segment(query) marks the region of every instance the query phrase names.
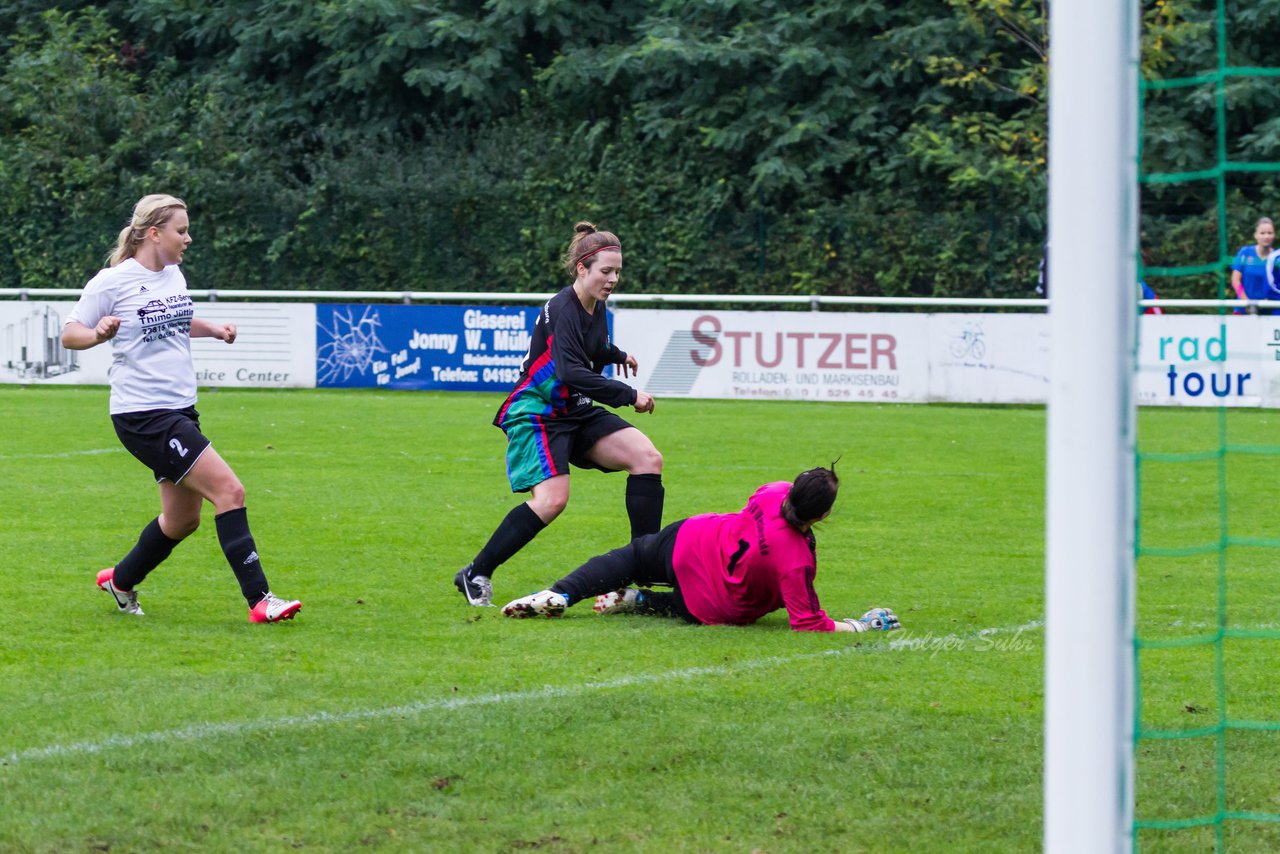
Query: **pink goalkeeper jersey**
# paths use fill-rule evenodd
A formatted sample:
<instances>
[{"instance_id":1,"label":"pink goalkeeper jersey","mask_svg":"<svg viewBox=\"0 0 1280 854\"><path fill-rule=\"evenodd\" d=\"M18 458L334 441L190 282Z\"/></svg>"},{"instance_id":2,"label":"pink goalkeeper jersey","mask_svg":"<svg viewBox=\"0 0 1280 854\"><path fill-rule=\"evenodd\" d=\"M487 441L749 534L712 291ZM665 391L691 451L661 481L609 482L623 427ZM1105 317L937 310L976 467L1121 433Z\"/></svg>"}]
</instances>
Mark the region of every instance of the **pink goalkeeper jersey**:
<instances>
[{"instance_id":1,"label":"pink goalkeeper jersey","mask_svg":"<svg viewBox=\"0 0 1280 854\"><path fill-rule=\"evenodd\" d=\"M672 558L680 591L691 614L704 624L748 624L777 609L786 607L792 630L834 631L834 623L821 608L813 586L817 559L807 537L789 525L781 516L781 507L792 484L784 481L761 485L741 512L726 514L706 514L688 518L678 531Z\"/></svg>"}]
</instances>

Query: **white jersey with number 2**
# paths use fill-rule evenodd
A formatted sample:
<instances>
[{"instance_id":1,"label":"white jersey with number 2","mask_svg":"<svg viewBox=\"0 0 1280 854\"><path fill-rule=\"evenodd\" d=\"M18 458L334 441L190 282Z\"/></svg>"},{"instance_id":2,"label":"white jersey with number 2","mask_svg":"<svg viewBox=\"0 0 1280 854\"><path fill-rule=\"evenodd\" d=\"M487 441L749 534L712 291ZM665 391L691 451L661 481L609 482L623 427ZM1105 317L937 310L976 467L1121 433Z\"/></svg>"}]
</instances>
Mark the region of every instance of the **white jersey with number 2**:
<instances>
[{"instance_id":1,"label":"white jersey with number 2","mask_svg":"<svg viewBox=\"0 0 1280 854\"><path fill-rule=\"evenodd\" d=\"M195 405L197 397L197 387L190 349L190 329L194 311L183 274L176 263L154 273L131 257L114 267L104 268L87 283L79 301L67 319L93 329L103 316L114 315L121 321L118 333L111 341L113 359L110 371L110 414L118 414L157 409L180 409Z\"/></svg>"}]
</instances>

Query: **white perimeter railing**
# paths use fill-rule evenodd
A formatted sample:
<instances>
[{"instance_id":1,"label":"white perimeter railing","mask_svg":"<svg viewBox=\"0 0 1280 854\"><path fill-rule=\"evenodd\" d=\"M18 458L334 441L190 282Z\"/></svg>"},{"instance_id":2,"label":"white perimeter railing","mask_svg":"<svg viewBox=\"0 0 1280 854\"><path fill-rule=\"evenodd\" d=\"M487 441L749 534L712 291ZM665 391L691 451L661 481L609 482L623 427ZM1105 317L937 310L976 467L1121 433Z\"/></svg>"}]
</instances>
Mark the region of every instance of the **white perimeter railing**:
<instances>
[{"instance_id":1,"label":"white perimeter railing","mask_svg":"<svg viewBox=\"0 0 1280 854\"><path fill-rule=\"evenodd\" d=\"M610 296L609 303L663 305L686 303L719 303L749 305L809 305L815 312L826 306L865 305L1037 308L1047 308L1048 300L1041 298L1009 299L899 297L803 295L750 295L636 294L619 293ZM419 302L546 302L554 293L375 291L207 289L187 291L192 297L210 300L245 300L302 301L339 300L349 302L401 302L407 304ZM32 288L0 288L0 298L33 299L78 299L81 290Z\"/></svg>"},{"instance_id":2,"label":"white perimeter railing","mask_svg":"<svg viewBox=\"0 0 1280 854\"><path fill-rule=\"evenodd\" d=\"M820 311L823 306L874 306L1049 309L1049 300L1045 298L953 298L813 295L746 295L638 294L618 293L609 297L610 304L657 307L682 304L788 305L809 305L812 311ZM226 300L318 301L335 300L358 303L397 302L406 304L447 302L478 303L544 302L555 293L290 290L261 290L205 289L188 291L192 297L211 301ZM1136 301L1138 306L1167 309L1190 308L1280 308L1280 300L1157 299ZM79 299L81 289L32 288L0 288L0 299Z\"/></svg>"}]
</instances>

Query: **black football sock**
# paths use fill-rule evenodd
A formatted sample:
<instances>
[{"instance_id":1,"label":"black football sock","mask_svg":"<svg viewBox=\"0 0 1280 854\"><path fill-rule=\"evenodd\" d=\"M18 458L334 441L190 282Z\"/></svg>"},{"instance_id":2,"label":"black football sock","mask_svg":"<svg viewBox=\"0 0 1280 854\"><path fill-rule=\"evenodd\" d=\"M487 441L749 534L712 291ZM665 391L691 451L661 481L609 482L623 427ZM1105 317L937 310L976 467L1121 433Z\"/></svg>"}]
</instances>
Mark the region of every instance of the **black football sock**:
<instances>
[{"instance_id":1,"label":"black football sock","mask_svg":"<svg viewBox=\"0 0 1280 854\"><path fill-rule=\"evenodd\" d=\"M626 483L625 500L626 508L631 524L631 539L647 534L657 533L661 527L665 490L662 483L660 474L637 474L629 476Z\"/></svg>"},{"instance_id":2,"label":"black football sock","mask_svg":"<svg viewBox=\"0 0 1280 854\"><path fill-rule=\"evenodd\" d=\"M677 618L691 624L700 624L699 620L691 614L678 587L673 587L670 592L660 592L649 590L642 590L637 605L635 613Z\"/></svg>"},{"instance_id":3,"label":"black football sock","mask_svg":"<svg viewBox=\"0 0 1280 854\"><path fill-rule=\"evenodd\" d=\"M242 507L214 516L218 538L225 556L239 583L244 597L250 607L258 603L270 589L260 562L255 543L249 528L246 509Z\"/></svg>"},{"instance_id":4,"label":"black football sock","mask_svg":"<svg viewBox=\"0 0 1280 854\"><path fill-rule=\"evenodd\" d=\"M129 591L144 580L148 573L166 559L181 541L169 538L162 530L157 516L142 531L137 542L130 552L116 564L113 576L113 582L118 589Z\"/></svg>"},{"instance_id":5,"label":"black football sock","mask_svg":"<svg viewBox=\"0 0 1280 854\"><path fill-rule=\"evenodd\" d=\"M674 617L679 616L674 605L674 594L667 592L657 592L649 590L643 590L640 594L636 609L636 613L668 617Z\"/></svg>"},{"instance_id":6,"label":"black football sock","mask_svg":"<svg viewBox=\"0 0 1280 854\"><path fill-rule=\"evenodd\" d=\"M488 541L470 565L470 577L480 576L491 577L496 569L512 557L533 539L546 525L527 503L522 503L511 510L493 533Z\"/></svg>"},{"instance_id":7,"label":"black football sock","mask_svg":"<svg viewBox=\"0 0 1280 854\"><path fill-rule=\"evenodd\" d=\"M637 558L633 545L629 544L592 558L568 575L556 582L550 589L565 596L571 604L598 595L626 587L634 580Z\"/></svg>"}]
</instances>

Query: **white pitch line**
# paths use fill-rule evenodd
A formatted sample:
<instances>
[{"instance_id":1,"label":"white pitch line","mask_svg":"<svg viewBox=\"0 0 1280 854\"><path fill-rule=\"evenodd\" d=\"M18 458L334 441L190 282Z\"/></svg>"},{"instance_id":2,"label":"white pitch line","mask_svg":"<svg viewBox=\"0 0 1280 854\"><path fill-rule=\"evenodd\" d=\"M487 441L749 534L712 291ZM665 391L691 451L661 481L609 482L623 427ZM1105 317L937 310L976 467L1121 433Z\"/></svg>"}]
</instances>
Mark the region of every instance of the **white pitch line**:
<instances>
[{"instance_id":1,"label":"white pitch line","mask_svg":"<svg viewBox=\"0 0 1280 854\"><path fill-rule=\"evenodd\" d=\"M534 700L571 697L597 691L706 676L717 676L845 654L860 647L849 646L815 653L771 657L746 661L734 666L696 667L565 686L551 686L525 691L497 693L422 701L386 708L314 713L259 720L193 724L188 726L132 735L116 735L98 740L56 744L16 751L0 760L0 765L12 766L30 761L95 754L112 750L127 750L141 745L180 742L197 742L221 736L237 736L270 730L304 726L338 724L412 716L430 712ZM995 627L979 630L965 637L948 635L954 644L962 645L995 634L1018 633L1040 627L1039 621L1013 627ZM907 639L889 642L888 649L913 648ZM878 645L863 651L873 651L886 645Z\"/></svg>"},{"instance_id":2,"label":"white pitch line","mask_svg":"<svg viewBox=\"0 0 1280 854\"><path fill-rule=\"evenodd\" d=\"M122 452L123 448L110 448L106 449L93 449L54 453L0 454L0 461L42 459L65 459L83 456L90 456Z\"/></svg>"}]
</instances>

